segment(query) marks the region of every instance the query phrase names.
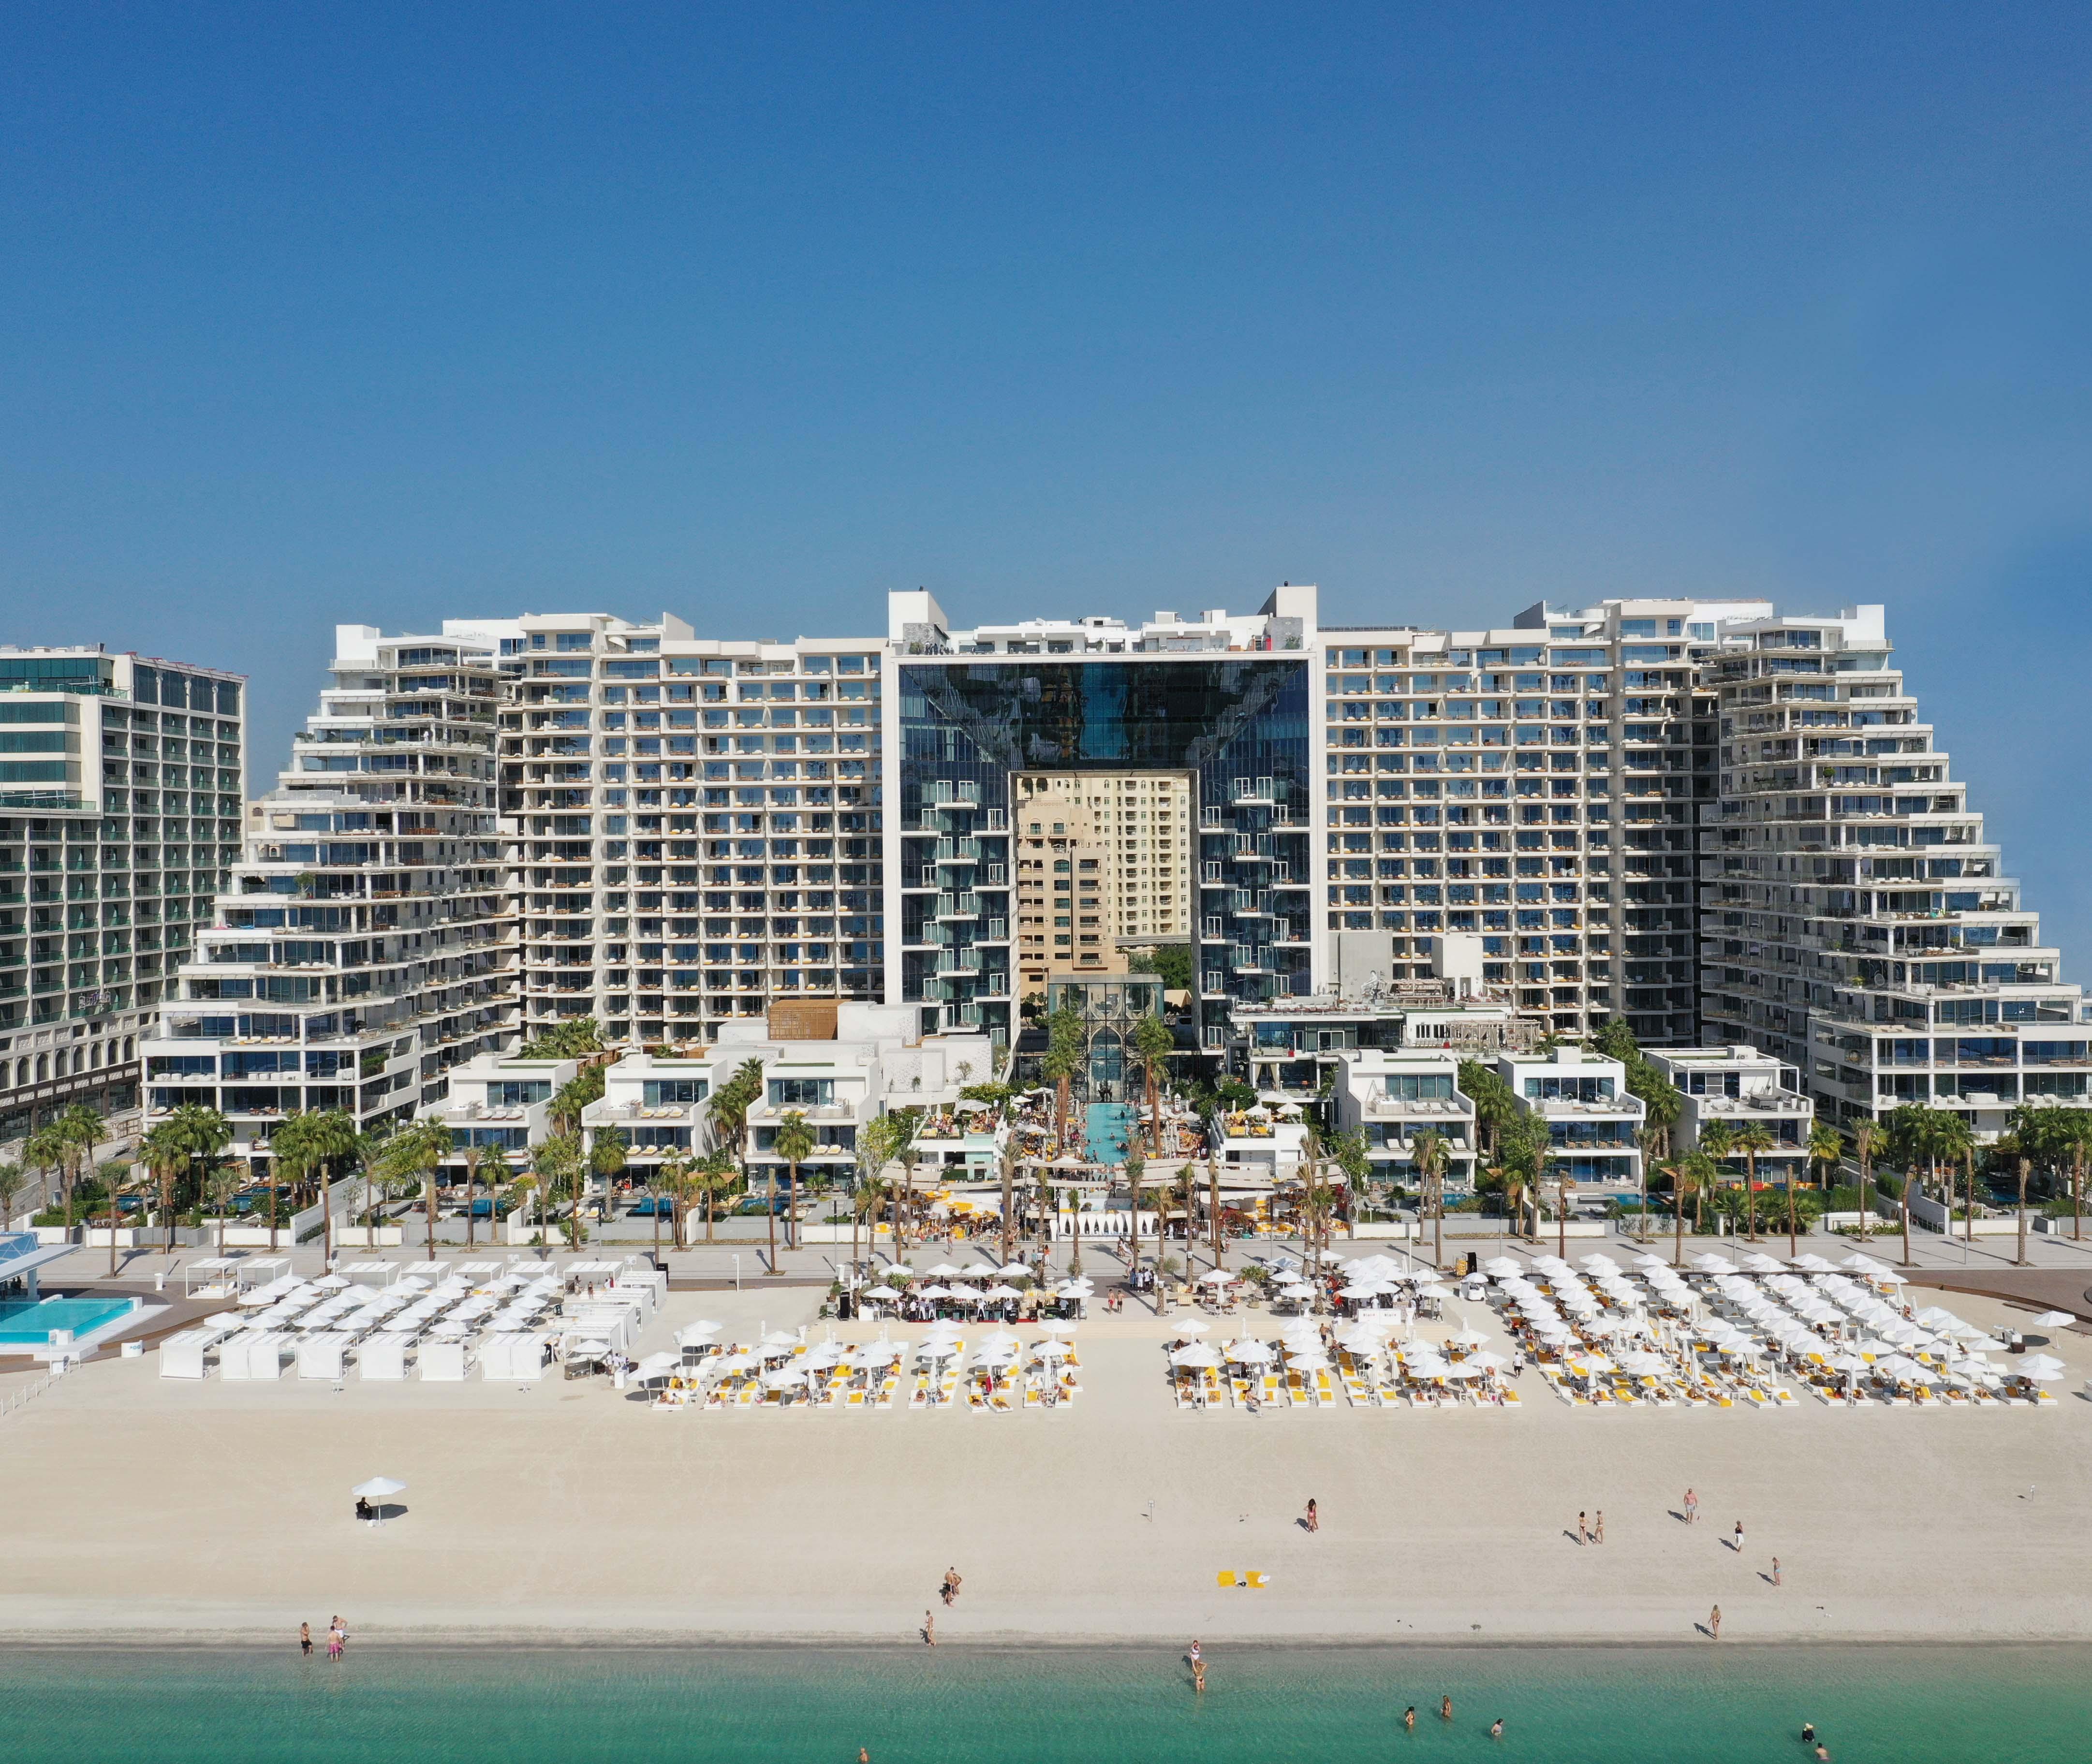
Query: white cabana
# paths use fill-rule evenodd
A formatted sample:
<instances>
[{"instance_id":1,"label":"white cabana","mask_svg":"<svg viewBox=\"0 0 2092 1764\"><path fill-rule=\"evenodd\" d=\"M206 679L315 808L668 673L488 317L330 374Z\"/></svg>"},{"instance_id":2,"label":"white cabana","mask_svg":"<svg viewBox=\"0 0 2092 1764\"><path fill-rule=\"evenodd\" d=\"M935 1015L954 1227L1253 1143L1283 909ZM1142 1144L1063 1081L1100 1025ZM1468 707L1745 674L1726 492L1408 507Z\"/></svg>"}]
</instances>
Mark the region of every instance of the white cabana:
<instances>
[{"instance_id":1,"label":"white cabana","mask_svg":"<svg viewBox=\"0 0 2092 1764\"><path fill-rule=\"evenodd\" d=\"M344 1358L355 1338L344 1331L322 1331L302 1336L296 1345L296 1373L300 1379L339 1381L344 1377Z\"/></svg>"},{"instance_id":2,"label":"white cabana","mask_svg":"<svg viewBox=\"0 0 2092 1764\"><path fill-rule=\"evenodd\" d=\"M359 1377L363 1381L401 1381L406 1377L406 1354L415 1339L410 1333L388 1330L366 1338L358 1346L357 1357Z\"/></svg>"},{"instance_id":3,"label":"white cabana","mask_svg":"<svg viewBox=\"0 0 2092 1764\"><path fill-rule=\"evenodd\" d=\"M420 1378L425 1381L463 1382L467 1376L468 1354L466 1343L461 1339L424 1341L417 1360Z\"/></svg>"}]
</instances>

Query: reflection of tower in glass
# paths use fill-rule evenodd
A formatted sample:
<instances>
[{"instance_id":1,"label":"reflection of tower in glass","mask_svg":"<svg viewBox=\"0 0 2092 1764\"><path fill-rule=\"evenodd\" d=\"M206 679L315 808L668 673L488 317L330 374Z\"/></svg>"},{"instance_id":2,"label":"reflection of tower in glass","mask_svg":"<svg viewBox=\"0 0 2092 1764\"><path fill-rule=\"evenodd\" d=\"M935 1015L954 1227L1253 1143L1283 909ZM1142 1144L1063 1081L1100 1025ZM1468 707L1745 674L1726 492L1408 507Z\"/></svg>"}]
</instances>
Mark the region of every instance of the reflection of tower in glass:
<instances>
[{"instance_id":1,"label":"reflection of tower in glass","mask_svg":"<svg viewBox=\"0 0 2092 1764\"><path fill-rule=\"evenodd\" d=\"M1054 975L1125 973L1129 949L1188 940L1191 934L1191 779L1183 772L1086 772L1019 773L1013 780L1013 824L1016 842L1019 970L1024 990L1036 990Z\"/></svg>"}]
</instances>

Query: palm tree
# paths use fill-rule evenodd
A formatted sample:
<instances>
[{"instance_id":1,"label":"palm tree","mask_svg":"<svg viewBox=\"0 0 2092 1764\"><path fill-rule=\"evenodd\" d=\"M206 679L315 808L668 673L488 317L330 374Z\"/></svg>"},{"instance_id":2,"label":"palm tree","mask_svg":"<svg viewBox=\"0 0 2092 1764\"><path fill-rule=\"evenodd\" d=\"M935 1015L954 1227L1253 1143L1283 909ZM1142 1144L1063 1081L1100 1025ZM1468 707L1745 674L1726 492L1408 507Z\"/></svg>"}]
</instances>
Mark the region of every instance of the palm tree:
<instances>
[{"instance_id":1,"label":"palm tree","mask_svg":"<svg viewBox=\"0 0 2092 1764\"><path fill-rule=\"evenodd\" d=\"M225 1247L226 1213L243 1179L239 1168L229 1161L214 1161L207 1169L203 1178L204 1197L218 1215L218 1252L223 1258Z\"/></svg>"},{"instance_id":2,"label":"palm tree","mask_svg":"<svg viewBox=\"0 0 2092 1764\"><path fill-rule=\"evenodd\" d=\"M622 1131L614 1126L598 1129L588 1149L587 1166L590 1177L601 1179L604 1190L604 1215L608 1217L611 1213L612 1186L627 1167L627 1144ZM658 1226L655 1247L658 1254Z\"/></svg>"},{"instance_id":3,"label":"palm tree","mask_svg":"<svg viewBox=\"0 0 2092 1764\"><path fill-rule=\"evenodd\" d=\"M1882 1130L1878 1122L1870 1118L1863 1118L1853 1124L1852 1136L1855 1151L1860 1167L1859 1207L1860 1214L1859 1235L1863 1243L1869 1234L1872 1159L1882 1139Z\"/></svg>"},{"instance_id":4,"label":"palm tree","mask_svg":"<svg viewBox=\"0 0 2092 1764\"><path fill-rule=\"evenodd\" d=\"M1209 1143L1208 1161L1209 1219L1210 1239L1216 1270L1223 1269L1225 1263L1225 1241L1221 1200L1217 1149Z\"/></svg>"},{"instance_id":5,"label":"palm tree","mask_svg":"<svg viewBox=\"0 0 2092 1764\"><path fill-rule=\"evenodd\" d=\"M1161 1080L1166 1073L1168 1060L1175 1045L1172 1032L1158 1015L1150 1013L1137 1022L1129 1036L1128 1050L1143 1077L1150 1122L1150 1156L1161 1156Z\"/></svg>"},{"instance_id":6,"label":"palm tree","mask_svg":"<svg viewBox=\"0 0 2092 1764\"><path fill-rule=\"evenodd\" d=\"M1726 1121L1718 1118L1705 1122L1700 1129L1696 1148L1711 1160L1718 1168L1735 1148L1735 1130Z\"/></svg>"},{"instance_id":7,"label":"palm tree","mask_svg":"<svg viewBox=\"0 0 2092 1764\"><path fill-rule=\"evenodd\" d=\"M1818 1121L1813 1125L1807 1148L1807 1161L1819 1169L1819 1186L1827 1188L1832 1186L1830 1178L1835 1175L1843 1157L1843 1139L1837 1129L1826 1122Z\"/></svg>"},{"instance_id":8,"label":"palm tree","mask_svg":"<svg viewBox=\"0 0 2092 1764\"><path fill-rule=\"evenodd\" d=\"M189 1152L192 1170L199 1161L207 1165L233 1142L232 1127L218 1110L201 1104L183 1104L170 1114L167 1124L175 1128ZM199 1199L202 1198L202 1182L200 1176L197 1183Z\"/></svg>"},{"instance_id":9,"label":"palm tree","mask_svg":"<svg viewBox=\"0 0 2092 1764\"><path fill-rule=\"evenodd\" d=\"M1129 1251L1129 1273L1137 1273L1140 1239L1139 1201L1145 1160L1137 1144L1129 1142L1122 1168L1126 1181L1130 1198Z\"/></svg>"},{"instance_id":10,"label":"palm tree","mask_svg":"<svg viewBox=\"0 0 2092 1764\"><path fill-rule=\"evenodd\" d=\"M895 1129L893 1118L880 1114L858 1131L856 1141L856 1191L853 1208L853 1260L858 1260L858 1220L866 1219L871 1239L875 1243L875 1217L884 1195L884 1170L892 1157ZM1008 1260L1009 1171L1005 1168L1005 1261ZM1005 1166L1010 1153L1005 1149Z\"/></svg>"},{"instance_id":11,"label":"palm tree","mask_svg":"<svg viewBox=\"0 0 2092 1764\"><path fill-rule=\"evenodd\" d=\"M357 1152L361 1142L352 1116L345 1110L338 1109L309 1112L304 1115L298 1139L302 1151L311 1161L311 1171L317 1179L318 1195L322 1217L323 1260L332 1262L331 1196L333 1165Z\"/></svg>"},{"instance_id":12,"label":"palm tree","mask_svg":"<svg viewBox=\"0 0 2092 1764\"><path fill-rule=\"evenodd\" d=\"M759 1057L744 1061L728 1080L714 1092L707 1105L707 1115L716 1148L729 1149L737 1168L745 1177L746 1132L750 1112L763 1093L763 1066Z\"/></svg>"},{"instance_id":13,"label":"palm tree","mask_svg":"<svg viewBox=\"0 0 2092 1764\"><path fill-rule=\"evenodd\" d=\"M54 1122L32 1131L25 1140L23 1153L24 1167L36 1170L42 1178L41 1192L48 1195L50 1175L63 1170L67 1153L66 1139ZM63 1222L69 1227L71 1222L69 1195L63 1213Z\"/></svg>"},{"instance_id":14,"label":"palm tree","mask_svg":"<svg viewBox=\"0 0 2092 1764\"><path fill-rule=\"evenodd\" d=\"M14 1163L0 1163L0 1232L6 1230L13 1216L16 1198L27 1183L27 1174L20 1165Z\"/></svg>"},{"instance_id":15,"label":"palm tree","mask_svg":"<svg viewBox=\"0 0 2092 1764\"><path fill-rule=\"evenodd\" d=\"M29 1152L32 1161L59 1170L62 1186L62 1208L67 1226L73 1224L73 1192L84 1165L90 1159L93 1147L107 1136L105 1119L92 1108L78 1103L69 1105L41 1133L31 1136Z\"/></svg>"},{"instance_id":16,"label":"palm tree","mask_svg":"<svg viewBox=\"0 0 2092 1764\"><path fill-rule=\"evenodd\" d=\"M715 1243L716 1198L729 1191L741 1178L740 1168L732 1155L723 1148L715 1148L698 1161L692 1172L693 1185L703 1195L706 1204L706 1243Z\"/></svg>"},{"instance_id":17,"label":"palm tree","mask_svg":"<svg viewBox=\"0 0 2092 1764\"><path fill-rule=\"evenodd\" d=\"M1688 1180L1686 1165L1689 1159L1679 1159L1660 1167L1659 1173L1671 1178L1674 1217L1674 1269L1682 1267L1682 1246L1685 1186Z\"/></svg>"},{"instance_id":18,"label":"palm tree","mask_svg":"<svg viewBox=\"0 0 2092 1764\"><path fill-rule=\"evenodd\" d=\"M1684 1096L1649 1062L1640 1061L1630 1067L1629 1088L1645 1105L1645 1131L1654 1137L1666 1157L1670 1152L1671 1130L1683 1113Z\"/></svg>"},{"instance_id":19,"label":"palm tree","mask_svg":"<svg viewBox=\"0 0 2092 1764\"><path fill-rule=\"evenodd\" d=\"M1778 1143L1761 1122L1746 1122L1734 1135L1732 1149L1744 1156L1746 1162L1746 1195L1748 1236L1751 1241L1757 1241L1755 1203L1757 1159L1761 1153L1774 1149ZM1787 1178L1791 1185L1792 1178L1791 1171Z\"/></svg>"},{"instance_id":20,"label":"palm tree","mask_svg":"<svg viewBox=\"0 0 2092 1764\"><path fill-rule=\"evenodd\" d=\"M1933 1110L1937 1119L1934 1131L1939 1158L1951 1167L1957 1161L1964 1165L1966 1182L1966 1210L1964 1225L1964 1243L1973 1244L1973 1227L1975 1213L1975 1140L1966 1120L1960 1114L1947 1110ZM1952 1189L1951 1177L1947 1187L1950 1227Z\"/></svg>"},{"instance_id":21,"label":"palm tree","mask_svg":"<svg viewBox=\"0 0 2092 1764\"><path fill-rule=\"evenodd\" d=\"M784 1113L775 1136L772 1150L786 1164L787 1247L797 1247L796 1218L798 1165L810 1154L816 1141L803 1113L795 1110ZM775 1211L772 1209L772 1273L776 1274L781 1271L776 1265L775 1237Z\"/></svg>"},{"instance_id":22,"label":"palm tree","mask_svg":"<svg viewBox=\"0 0 2092 1764\"><path fill-rule=\"evenodd\" d=\"M425 1193L426 1229L426 1259L434 1260L437 1201L436 1173L453 1149L452 1130L440 1120L430 1118L405 1126L385 1142L379 1156L379 1165L385 1179L408 1187L421 1187Z\"/></svg>"},{"instance_id":23,"label":"palm tree","mask_svg":"<svg viewBox=\"0 0 2092 1764\"><path fill-rule=\"evenodd\" d=\"M894 1157L902 1165L904 1182L895 1195L894 1253L899 1256L906 1216L914 1213L914 1183L915 1170L923 1154L916 1138L924 1113L919 1106L911 1105L895 1112Z\"/></svg>"},{"instance_id":24,"label":"palm tree","mask_svg":"<svg viewBox=\"0 0 2092 1764\"><path fill-rule=\"evenodd\" d=\"M1433 1261L1434 1268L1442 1267L1443 1180L1449 1158L1444 1138L1435 1131L1427 1128L1416 1133L1411 1140L1411 1164L1418 1178L1420 1193L1428 1198L1434 1226Z\"/></svg>"},{"instance_id":25,"label":"palm tree","mask_svg":"<svg viewBox=\"0 0 2092 1764\"><path fill-rule=\"evenodd\" d=\"M1049 1044L1040 1061L1040 1072L1056 1088L1056 1157L1065 1153L1067 1144L1067 1120L1071 1079L1086 1066L1086 1044L1083 1019L1074 1010L1065 1006L1050 1014L1046 1022Z\"/></svg>"},{"instance_id":26,"label":"palm tree","mask_svg":"<svg viewBox=\"0 0 2092 1764\"><path fill-rule=\"evenodd\" d=\"M581 1207L589 1186L586 1165L578 1134L556 1133L549 1135L534 1151L534 1165L544 1199L573 1200L567 1227L570 1247L579 1248L582 1239Z\"/></svg>"},{"instance_id":27,"label":"palm tree","mask_svg":"<svg viewBox=\"0 0 2092 1764\"><path fill-rule=\"evenodd\" d=\"M2082 1197L2088 1143L2092 1143L2092 1114L2074 1110L2068 1130L2068 1145L2072 1166L2073 1240L2081 1240Z\"/></svg>"}]
</instances>

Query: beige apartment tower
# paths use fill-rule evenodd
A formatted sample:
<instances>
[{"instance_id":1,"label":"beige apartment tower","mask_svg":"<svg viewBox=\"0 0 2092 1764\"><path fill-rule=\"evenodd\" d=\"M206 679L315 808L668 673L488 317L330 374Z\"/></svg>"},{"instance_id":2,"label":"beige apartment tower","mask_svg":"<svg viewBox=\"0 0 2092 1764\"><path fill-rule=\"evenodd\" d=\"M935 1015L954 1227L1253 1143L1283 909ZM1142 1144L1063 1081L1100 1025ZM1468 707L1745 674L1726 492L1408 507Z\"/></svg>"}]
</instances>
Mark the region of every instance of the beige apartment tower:
<instances>
[{"instance_id":1,"label":"beige apartment tower","mask_svg":"<svg viewBox=\"0 0 2092 1764\"><path fill-rule=\"evenodd\" d=\"M1191 938L1191 780L1187 773L1156 771L1084 772L1021 773L1014 778L1019 981L1026 992L1037 990L1052 975L1126 972L1126 949Z\"/></svg>"}]
</instances>

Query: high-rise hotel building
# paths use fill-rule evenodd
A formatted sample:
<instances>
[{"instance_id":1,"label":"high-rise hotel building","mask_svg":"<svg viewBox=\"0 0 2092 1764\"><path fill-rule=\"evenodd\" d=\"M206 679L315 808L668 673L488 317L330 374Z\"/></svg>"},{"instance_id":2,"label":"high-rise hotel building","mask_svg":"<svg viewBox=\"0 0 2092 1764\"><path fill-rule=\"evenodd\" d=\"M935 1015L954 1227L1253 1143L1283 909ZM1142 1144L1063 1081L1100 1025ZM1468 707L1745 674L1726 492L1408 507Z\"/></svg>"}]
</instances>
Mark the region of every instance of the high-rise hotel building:
<instances>
[{"instance_id":1,"label":"high-rise hotel building","mask_svg":"<svg viewBox=\"0 0 2092 1764\"><path fill-rule=\"evenodd\" d=\"M880 642L845 638L771 643L702 638L672 616L645 625L598 613L447 623L445 630L483 639L499 655L500 803L519 931L521 1026L527 1036L565 1019L592 1015L614 1044L708 1043L729 1020L762 1017L773 1000L879 997L884 919L879 800Z\"/></svg>"},{"instance_id":2,"label":"high-rise hotel building","mask_svg":"<svg viewBox=\"0 0 2092 1764\"><path fill-rule=\"evenodd\" d=\"M1724 643L1705 670L1719 706L1717 798L1701 807L1704 1011L1712 1034L1759 1046L1805 1070L1823 1113L1843 1122L1914 1101L1960 1111L1985 1135L2000 1130L2019 1103L2086 1102L2091 1067L2086 1006L2021 896L1892 657L1881 607L1860 607L1834 618L1764 617L1724 625Z\"/></svg>"},{"instance_id":3,"label":"high-rise hotel building","mask_svg":"<svg viewBox=\"0 0 2092 1764\"><path fill-rule=\"evenodd\" d=\"M153 1050L154 1098L212 1083L242 1105L350 1095L367 1119L438 1099L452 1056L592 1015L612 1044L705 1044L782 1001L859 999L916 1005L925 1031L1017 1035L1022 998L1061 974L1113 972L1130 946L1179 940L1191 949L1200 1041L1217 1053L1235 1006L1432 974L1450 937L1516 1005L1573 1037L1621 1016L1652 1046L1748 1040L1805 1070L1826 1112L1842 1118L1919 1098L1964 1110L1986 1131L2020 1099L2086 1096L2086 1014L1893 668L1879 610L1788 619L1765 600L1620 598L1578 610L1537 605L1493 629L1321 626L1312 587L1282 585L1257 612L956 625L927 591L893 593L883 636L769 642L707 638L672 616L640 624L601 612L446 622L439 638L391 638L346 627L336 676Z\"/></svg>"},{"instance_id":4,"label":"high-rise hotel building","mask_svg":"<svg viewBox=\"0 0 2092 1764\"><path fill-rule=\"evenodd\" d=\"M238 851L245 776L244 679L223 670L77 646L0 649L0 1142L15 1139L60 1109L82 1101L108 1111L136 1102L137 1045Z\"/></svg>"},{"instance_id":5,"label":"high-rise hotel building","mask_svg":"<svg viewBox=\"0 0 2092 1764\"><path fill-rule=\"evenodd\" d=\"M294 1111L342 1109L366 1132L405 1121L443 1096L447 1070L478 1052L504 1049L516 1036L514 925L497 821L496 723L502 681L490 646L453 634L386 638L371 626L338 626L330 679L274 786L257 805L257 824L143 1046L148 1118L190 1101L218 1109L234 1128L234 1156L266 1158L273 1125ZM237 797L226 811L238 825Z\"/></svg>"}]
</instances>

